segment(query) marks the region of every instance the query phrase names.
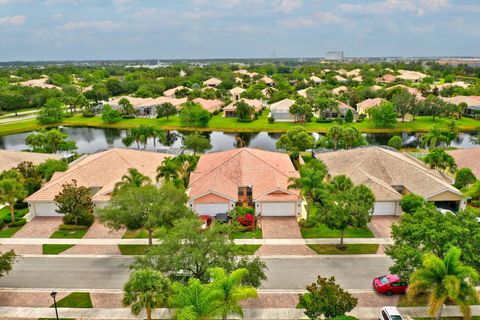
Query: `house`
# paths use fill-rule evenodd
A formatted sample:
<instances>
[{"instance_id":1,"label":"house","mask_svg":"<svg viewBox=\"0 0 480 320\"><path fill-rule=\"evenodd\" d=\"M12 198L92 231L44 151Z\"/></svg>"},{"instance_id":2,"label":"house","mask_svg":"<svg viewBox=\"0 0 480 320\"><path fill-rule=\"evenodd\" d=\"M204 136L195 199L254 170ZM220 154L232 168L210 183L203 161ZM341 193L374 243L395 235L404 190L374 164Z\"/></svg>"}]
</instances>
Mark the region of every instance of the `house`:
<instances>
[{"instance_id":1,"label":"house","mask_svg":"<svg viewBox=\"0 0 480 320\"><path fill-rule=\"evenodd\" d=\"M353 78L352 79L352 80L358 82L362 82L363 81L363 77L361 76L357 76Z\"/></svg>"},{"instance_id":2,"label":"house","mask_svg":"<svg viewBox=\"0 0 480 320\"><path fill-rule=\"evenodd\" d=\"M385 100L381 98L376 98L372 99L367 99L361 102L356 105L356 109L359 115L360 114L367 114L367 110L371 108L379 105L386 100Z\"/></svg>"},{"instance_id":3,"label":"house","mask_svg":"<svg viewBox=\"0 0 480 320\"><path fill-rule=\"evenodd\" d=\"M258 75L258 73L254 72L248 72L248 70L242 69L238 69L240 70L233 71L233 73L243 75L250 76L248 77L252 78Z\"/></svg>"},{"instance_id":4,"label":"house","mask_svg":"<svg viewBox=\"0 0 480 320\"><path fill-rule=\"evenodd\" d=\"M187 190L190 208L199 215L214 215L230 211L236 206L253 206L257 215L266 216L301 216L305 214L302 197L299 190L288 188L290 178L299 176L287 154L248 148L241 148L218 152L205 154L201 156L197 166L190 176L190 182Z\"/></svg>"},{"instance_id":5,"label":"house","mask_svg":"<svg viewBox=\"0 0 480 320\"><path fill-rule=\"evenodd\" d=\"M297 94L302 97L307 98L307 91L312 88L310 87L303 89L297 91Z\"/></svg>"},{"instance_id":6,"label":"house","mask_svg":"<svg viewBox=\"0 0 480 320\"><path fill-rule=\"evenodd\" d=\"M480 147L476 147L472 148L460 149L454 150L450 150L446 152L454 158L458 168L470 168L475 176L480 180Z\"/></svg>"},{"instance_id":7,"label":"house","mask_svg":"<svg viewBox=\"0 0 480 320\"><path fill-rule=\"evenodd\" d=\"M358 114L356 110L350 106L342 102L337 100L338 106L338 108L333 110L327 109L320 111L316 112L315 116L319 117L323 117L328 119L332 119L340 117L345 118L346 114L349 110L351 110L355 119L359 118L358 117Z\"/></svg>"},{"instance_id":8,"label":"house","mask_svg":"<svg viewBox=\"0 0 480 320\"><path fill-rule=\"evenodd\" d=\"M385 75L384 75L378 79L376 79L380 82L385 83L389 83L394 82L397 78L397 77L391 74L387 74Z\"/></svg>"},{"instance_id":9,"label":"house","mask_svg":"<svg viewBox=\"0 0 480 320\"><path fill-rule=\"evenodd\" d=\"M203 85L207 87L214 88L218 87L222 82L220 79L214 78L213 77L203 82Z\"/></svg>"},{"instance_id":10,"label":"house","mask_svg":"<svg viewBox=\"0 0 480 320\"><path fill-rule=\"evenodd\" d=\"M337 75L333 78L338 82L346 82L349 81L345 78L339 75Z\"/></svg>"},{"instance_id":11,"label":"house","mask_svg":"<svg viewBox=\"0 0 480 320\"><path fill-rule=\"evenodd\" d=\"M294 103L295 105L295 101L290 99L285 99L280 101L279 101L270 105L270 116L268 117L272 117L277 122L293 122L295 121L295 117L294 115L290 113L289 109Z\"/></svg>"},{"instance_id":12,"label":"house","mask_svg":"<svg viewBox=\"0 0 480 320\"><path fill-rule=\"evenodd\" d=\"M452 97L440 97L446 102L458 105L461 103L465 103L467 106L465 113L468 115L474 115L480 112L480 96L456 96Z\"/></svg>"},{"instance_id":13,"label":"house","mask_svg":"<svg viewBox=\"0 0 480 320\"><path fill-rule=\"evenodd\" d=\"M374 85L370 87L372 89L370 90L377 91L383 89L383 87L378 85Z\"/></svg>"},{"instance_id":14,"label":"house","mask_svg":"<svg viewBox=\"0 0 480 320\"><path fill-rule=\"evenodd\" d=\"M212 100L201 98L197 98L192 101L202 106L202 108L206 110L211 113L218 111L223 107L224 103L223 101L215 99L210 99Z\"/></svg>"},{"instance_id":15,"label":"house","mask_svg":"<svg viewBox=\"0 0 480 320\"><path fill-rule=\"evenodd\" d=\"M274 86L275 84L274 80L267 76L263 76L262 78L257 81L258 82L263 82L268 86Z\"/></svg>"},{"instance_id":16,"label":"house","mask_svg":"<svg viewBox=\"0 0 480 320\"><path fill-rule=\"evenodd\" d=\"M405 85L399 84L400 85L395 85L390 87L385 90L389 91L392 90L396 88L402 88L408 92L416 97L416 99L421 101L426 99L418 89L409 87Z\"/></svg>"},{"instance_id":17,"label":"house","mask_svg":"<svg viewBox=\"0 0 480 320\"><path fill-rule=\"evenodd\" d=\"M166 90L163 92L163 96L170 98L175 98L175 93L178 91L186 90L191 91L191 89L187 87L183 86L177 86L177 87L167 90Z\"/></svg>"},{"instance_id":18,"label":"house","mask_svg":"<svg viewBox=\"0 0 480 320\"><path fill-rule=\"evenodd\" d=\"M255 112L257 112L261 111L264 106L264 104L261 100L255 99L248 99L242 98L238 101L235 101L226 106L223 110L224 112L224 117L235 117L237 116L236 111L236 103L241 101L246 103L254 108Z\"/></svg>"},{"instance_id":19,"label":"house","mask_svg":"<svg viewBox=\"0 0 480 320\"><path fill-rule=\"evenodd\" d=\"M20 163L25 161L32 162L35 166L49 159L60 160L65 158L62 154L52 154L31 152L19 151L4 150L0 150L0 172L11 169L15 167Z\"/></svg>"},{"instance_id":20,"label":"house","mask_svg":"<svg viewBox=\"0 0 480 320\"><path fill-rule=\"evenodd\" d=\"M262 95L268 98L271 96L271 92L277 91L278 90L272 87L268 87L261 90Z\"/></svg>"},{"instance_id":21,"label":"house","mask_svg":"<svg viewBox=\"0 0 480 320\"><path fill-rule=\"evenodd\" d=\"M359 68L346 72L346 76L349 77L359 77L361 73L361 69L357 69Z\"/></svg>"},{"instance_id":22,"label":"house","mask_svg":"<svg viewBox=\"0 0 480 320\"><path fill-rule=\"evenodd\" d=\"M450 83L445 83L431 86L434 88L436 88L440 91L441 91L447 88L454 87L460 87L464 89L466 89L471 85L463 81L457 81Z\"/></svg>"},{"instance_id":23,"label":"house","mask_svg":"<svg viewBox=\"0 0 480 320\"><path fill-rule=\"evenodd\" d=\"M231 95L233 101L237 101L240 100L240 97L242 93L246 91L246 90L240 87L236 87L230 90L229 91Z\"/></svg>"},{"instance_id":24,"label":"house","mask_svg":"<svg viewBox=\"0 0 480 320\"><path fill-rule=\"evenodd\" d=\"M405 70L399 70L399 76L398 74L397 78L404 80L415 82L420 82L423 78L427 77L427 75L423 73L415 71Z\"/></svg>"},{"instance_id":25,"label":"house","mask_svg":"<svg viewBox=\"0 0 480 320\"><path fill-rule=\"evenodd\" d=\"M309 79L316 84L320 84L324 82L324 80L314 75L312 75Z\"/></svg>"},{"instance_id":26,"label":"house","mask_svg":"<svg viewBox=\"0 0 480 320\"><path fill-rule=\"evenodd\" d=\"M348 88L345 86L339 86L339 87L332 89L332 93L336 95L339 95L348 91Z\"/></svg>"},{"instance_id":27,"label":"house","mask_svg":"<svg viewBox=\"0 0 480 320\"><path fill-rule=\"evenodd\" d=\"M428 168L419 160L394 150L376 146L337 151L327 152L316 152L315 157L325 163L328 172L327 179L340 175L347 175L354 184L365 184L371 189L375 196L373 215L398 215L402 212L399 203L403 195L411 193L418 195L433 203L438 207L456 210L465 208L465 200L461 192L452 186L452 179L434 170Z\"/></svg>"},{"instance_id":28,"label":"house","mask_svg":"<svg viewBox=\"0 0 480 320\"><path fill-rule=\"evenodd\" d=\"M179 109L181 105L187 102L187 97L178 99L162 96L155 98L144 98L128 96L122 96L109 100L108 103L113 108L119 110L123 108L119 103L123 98L127 99L132 105L136 112L139 116L148 117L156 117L156 107L164 103L170 103Z\"/></svg>"},{"instance_id":29,"label":"house","mask_svg":"<svg viewBox=\"0 0 480 320\"><path fill-rule=\"evenodd\" d=\"M144 175L155 181L157 168L168 155L162 153L142 151L130 149L115 148L86 156L72 163L66 172L57 172L53 175L52 179L39 190L25 199L28 204L31 217L40 216L63 216L56 212L57 206L54 200L55 196L62 190L62 185L73 180L77 180L77 185L87 187L91 191L93 204L97 207L102 207L106 205L110 199L116 183L120 181L123 175L127 174L129 168L134 168Z\"/></svg>"}]
</instances>

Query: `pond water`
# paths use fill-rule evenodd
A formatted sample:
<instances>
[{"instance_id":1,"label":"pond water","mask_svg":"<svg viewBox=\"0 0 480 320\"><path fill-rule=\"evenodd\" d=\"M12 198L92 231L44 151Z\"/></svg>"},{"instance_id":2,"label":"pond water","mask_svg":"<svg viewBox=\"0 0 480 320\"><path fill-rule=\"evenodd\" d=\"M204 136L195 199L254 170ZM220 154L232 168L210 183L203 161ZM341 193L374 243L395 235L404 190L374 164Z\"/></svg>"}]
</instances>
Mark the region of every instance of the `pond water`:
<instances>
[{"instance_id":1,"label":"pond water","mask_svg":"<svg viewBox=\"0 0 480 320\"><path fill-rule=\"evenodd\" d=\"M126 147L122 140L126 137L128 132L127 130L113 129L107 129L83 127L66 127L62 129L68 135L70 140L76 141L79 153L91 153L101 149L112 147ZM275 143L283 133L270 133L266 132L252 133L230 133L215 131L213 132L203 133L209 137L213 148L211 151L221 151L245 146L270 150L276 150ZM29 132L4 136L0 136L0 149L17 150L22 150L27 149L25 139ZM146 145L148 150L163 149L170 147L177 148L182 148L182 136L189 133L173 131L168 132L169 141L168 145L163 145L157 142L155 146L151 138ZM477 146L475 142L476 133L460 133L458 137L451 145L452 147L465 148ZM370 145L386 145L392 134L365 134L364 136ZM401 136L406 147L414 147L418 146L421 134L415 133L402 133ZM317 139L322 135L314 133L314 137ZM136 143L130 147L137 148Z\"/></svg>"}]
</instances>

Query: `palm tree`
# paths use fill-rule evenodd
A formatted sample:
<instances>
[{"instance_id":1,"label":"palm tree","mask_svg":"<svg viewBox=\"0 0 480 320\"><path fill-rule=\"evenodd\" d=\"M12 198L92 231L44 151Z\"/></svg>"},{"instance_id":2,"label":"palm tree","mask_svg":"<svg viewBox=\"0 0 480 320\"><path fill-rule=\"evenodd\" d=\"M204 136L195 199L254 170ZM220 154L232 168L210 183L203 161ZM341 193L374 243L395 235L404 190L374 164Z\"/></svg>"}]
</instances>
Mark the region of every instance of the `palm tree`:
<instances>
[{"instance_id":1,"label":"palm tree","mask_svg":"<svg viewBox=\"0 0 480 320\"><path fill-rule=\"evenodd\" d=\"M429 148L434 148L438 146L442 143L448 143L451 141L449 136L436 125L431 129L431 130L420 138L420 142L422 146L431 147Z\"/></svg>"},{"instance_id":2,"label":"palm tree","mask_svg":"<svg viewBox=\"0 0 480 320\"><path fill-rule=\"evenodd\" d=\"M142 309L146 309L146 316L147 320L151 320L152 311L157 307L164 306L167 300L170 285L168 279L161 274L161 273L150 268L146 268L133 271L130 276L129 280L124 284L124 293L123 302L124 306L130 306L132 314L139 315Z\"/></svg>"},{"instance_id":3,"label":"palm tree","mask_svg":"<svg viewBox=\"0 0 480 320\"><path fill-rule=\"evenodd\" d=\"M163 178L168 182L172 182L175 186L180 187L187 187L189 183L189 177L191 172L195 169L198 162L198 156L193 156L183 154L173 158L166 158L162 163L162 165L157 168L157 181Z\"/></svg>"},{"instance_id":4,"label":"palm tree","mask_svg":"<svg viewBox=\"0 0 480 320\"><path fill-rule=\"evenodd\" d=\"M335 125L329 129L327 133L327 137L330 138L333 143L334 147L334 150L337 150L338 144L342 138L343 136L343 129L341 126Z\"/></svg>"},{"instance_id":5,"label":"palm tree","mask_svg":"<svg viewBox=\"0 0 480 320\"><path fill-rule=\"evenodd\" d=\"M431 253L427 254L423 257L422 268L418 269L411 275L409 289L407 293L409 299L413 299L420 294L429 294L429 313L437 319L441 319L442 311L442 307L447 300L451 300L458 305L465 319L471 319L471 314L470 305L478 302L478 296L474 285L479 281L479 276L475 269L469 266L466 266L460 261L461 251L458 247L451 247L448 251L443 259L440 258Z\"/></svg>"},{"instance_id":6,"label":"palm tree","mask_svg":"<svg viewBox=\"0 0 480 320\"><path fill-rule=\"evenodd\" d=\"M19 173L18 175L20 176L14 177L10 175L6 175L0 179L0 203L5 203L9 206L11 217L12 223L15 222L15 216L14 205L18 200L22 200L26 197L27 193L24 186L23 182L23 178ZM13 171L13 170L7 172Z\"/></svg>"},{"instance_id":7,"label":"palm tree","mask_svg":"<svg viewBox=\"0 0 480 320\"><path fill-rule=\"evenodd\" d=\"M152 128L151 133L150 131L150 136L153 140L154 148L156 148L156 144L157 140L162 144L164 144L167 142L167 138L166 133L164 130L157 128Z\"/></svg>"},{"instance_id":8,"label":"palm tree","mask_svg":"<svg viewBox=\"0 0 480 320\"><path fill-rule=\"evenodd\" d=\"M309 212L310 204L313 203L315 191L322 188L324 179L326 174L326 167L323 162L314 160L307 163L300 168L300 177L293 177L289 178L290 184L287 188L292 188L301 190L302 194L306 198L307 202L307 212Z\"/></svg>"},{"instance_id":9,"label":"palm tree","mask_svg":"<svg viewBox=\"0 0 480 320\"><path fill-rule=\"evenodd\" d=\"M174 318L178 319L189 319L202 320L211 319L218 314L218 311L221 307L224 294L223 289L216 287L202 284L199 279L194 278L190 278L187 284L183 284L178 282L173 283L172 288L172 293L169 298L168 301L169 306L176 309Z\"/></svg>"},{"instance_id":10,"label":"palm tree","mask_svg":"<svg viewBox=\"0 0 480 320\"><path fill-rule=\"evenodd\" d=\"M228 315L237 315L243 317L243 310L239 303L240 301L251 298L257 298L257 292L255 288L250 286L243 286L242 281L250 272L246 269L238 269L227 275L224 269L220 268L213 268L208 271L212 278L211 287L220 288L223 292L223 298L222 305L217 310L218 314L222 316L223 319L227 319Z\"/></svg>"},{"instance_id":11,"label":"palm tree","mask_svg":"<svg viewBox=\"0 0 480 320\"><path fill-rule=\"evenodd\" d=\"M118 191L121 188L128 186L139 187L143 185L146 185L151 183L151 179L148 177L139 172L136 168L129 168L128 170L128 174L122 176L121 181L116 183L115 186L114 191Z\"/></svg>"}]
</instances>

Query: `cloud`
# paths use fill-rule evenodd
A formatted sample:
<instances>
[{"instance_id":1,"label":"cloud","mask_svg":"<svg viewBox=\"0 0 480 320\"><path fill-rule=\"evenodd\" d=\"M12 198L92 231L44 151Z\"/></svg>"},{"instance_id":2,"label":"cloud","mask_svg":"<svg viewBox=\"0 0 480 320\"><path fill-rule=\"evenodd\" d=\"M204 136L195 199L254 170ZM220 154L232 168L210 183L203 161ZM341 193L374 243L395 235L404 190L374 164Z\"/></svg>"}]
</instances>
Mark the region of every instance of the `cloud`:
<instances>
[{"instance_id":1,"label":"cloud","mask_svg":"<svg viewBox=\"0 0 480 320\"><path fill-rule=\"evenodd\" d=\"M301 28L306 29L314 27L318 25L327 24L340 24L345 22L347 20L331 12L316 12L312 14L307 16L301 16L293 18L281 20L281 24L289 28Z\"/></svg>"},{"instance_id":2,"label":"cloud","mask_svg":"<svg viewBox=\"0 0 480 320\"><path fill-rule=\"evenodd\" d=\"M13 0L0 0L0 5L5 4L7 4L13 2Z\"/></svg>"},{"instance_id":3,"label":"cloud","mask_svg":"<svg viewBox=\"0 0 480 320\"><path fill-rule=\"evenodd\" d=\"M293 11L299 8L303 5L303 0L280 0L277 7L277 11L279 11L285 14L291 13Z\"/></svg>"},{"instance_id":4,"label":"cloud","mask_svg":"<svg viewBox=\"0 0 480 320\"><path fill-rule=\"evenodd\" d=\"M342 3L338 5L341 10L352 13L381 15L385 14L389 14L397 12L409 12L418 15L424 15L429 12L440 10L449 6L449 0L385 0L368 4L348 3Z\"/></svg>"},{"instance_id":5,"label":"cloud","mask_svg":"<svg viewBox=\"0 0 480 320\"><path fill-rule=\"evenodd\" d=\"M1 25L12 26L19 26L23 24L27 19L25 16L21 15L17 15L15 16L9 16L0 18L0 27Z\"/></svg>"},{"instance_id":6,"label":"cloud","mask_svg":"<svg viewBox=\"0 0 480 320\"><path fill-rule=\"evenodd\" d=\"M60 28L64 30L70 31L79 30L90 30L95 31L99 30L106 31L110 31L115 29L119 27L119 23L115 23L110 20L104 20L102 21L86 21L72 22L68 22L61 26Z\"/></svg>"}]
</instances>

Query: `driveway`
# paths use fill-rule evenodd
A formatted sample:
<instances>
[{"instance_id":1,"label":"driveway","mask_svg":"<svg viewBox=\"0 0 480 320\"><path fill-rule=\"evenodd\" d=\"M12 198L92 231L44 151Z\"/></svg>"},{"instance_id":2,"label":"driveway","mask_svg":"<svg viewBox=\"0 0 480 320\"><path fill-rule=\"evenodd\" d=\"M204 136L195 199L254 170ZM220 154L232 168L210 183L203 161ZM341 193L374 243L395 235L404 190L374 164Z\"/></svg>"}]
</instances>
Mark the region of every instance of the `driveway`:
<instances>
[{"instance_id":1,"label":"driveway","mask_svg":"<svg viewBox=\"0 0 480 320\"><path fill-rule=\"evenodd\" d=\"M302 238L299 226L296 217L262 217L261 222L263 238L266 239L300 239ZM316 253L308 247L304 245L262 245L254 255L263 256L286 255L316 255Z\"/></svg>"},{"instance_id":2,"label":"driveway","mask_svg":"<svg viewBox=\"0 0 480 320\"><path fill-rule=\"evenodd\" d=\"M59 226L63 223L62 217L36 217L22 227L13 237L18 238L49 238L52 233L57 230Z\"/></svg>"},{"instance_id":3,"label":"driveway","mask_svg":"<svg viewBox=\"0 0 480 320\"><path fill-rule=\"evenodd\" d=\"M117 231L113 230L111 230L102 224L96 219L85 235L84 238L95 239L118 239L122 238L122 237L125 232L124 228Z\"/></svg>"},{"instance_id":4,"label":"driveway","mask_svg":"<svg viewBox=\"0 0 480 320\"><path fill-rule=\"evenodd\" d=\"M370 222L369 221L368 227L372 232L376 238L390 238L391 236L391 228L392 224L397 223L400 221L400 216L374 216Z\"/></svg>"}]
</instances>

